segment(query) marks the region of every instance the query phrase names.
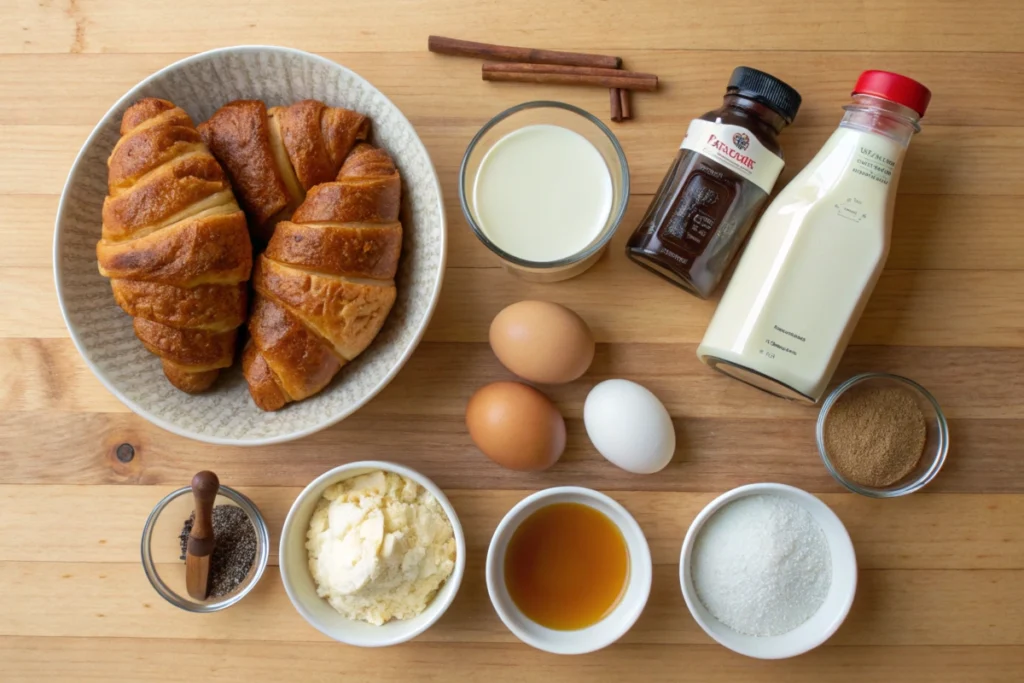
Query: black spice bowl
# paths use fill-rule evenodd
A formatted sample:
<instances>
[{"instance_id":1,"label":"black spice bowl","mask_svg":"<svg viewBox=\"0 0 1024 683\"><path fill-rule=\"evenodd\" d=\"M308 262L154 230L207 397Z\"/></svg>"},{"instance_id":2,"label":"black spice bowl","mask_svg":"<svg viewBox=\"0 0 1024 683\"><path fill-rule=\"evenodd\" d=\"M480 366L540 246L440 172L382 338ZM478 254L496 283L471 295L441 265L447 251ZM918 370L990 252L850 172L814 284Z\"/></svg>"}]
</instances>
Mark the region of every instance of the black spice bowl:
<instances>
[{"instance_id":1,"label":"black spice bowl","mask_svg":"<svg viewBox=\"0 0 1024 683\"><path fill-rule=\"evenodd\" d=\"M220 486L214 506L231 505L242 509L252 524L256 535L256 556L245 579L226 595L199 601L188 595L185 580L185 563L181 559L180 535L184 524L193 512L193 499L191 487L186 487L173 491L157 503L146 521L141 540L141 559L146 575L154 589L171 604L190 612L207 613L219 611L237 603L253 589L264 573L269 557L269 534L264 518L252 501L242 494L226 486Z\"/></svg>"}]
</instances>

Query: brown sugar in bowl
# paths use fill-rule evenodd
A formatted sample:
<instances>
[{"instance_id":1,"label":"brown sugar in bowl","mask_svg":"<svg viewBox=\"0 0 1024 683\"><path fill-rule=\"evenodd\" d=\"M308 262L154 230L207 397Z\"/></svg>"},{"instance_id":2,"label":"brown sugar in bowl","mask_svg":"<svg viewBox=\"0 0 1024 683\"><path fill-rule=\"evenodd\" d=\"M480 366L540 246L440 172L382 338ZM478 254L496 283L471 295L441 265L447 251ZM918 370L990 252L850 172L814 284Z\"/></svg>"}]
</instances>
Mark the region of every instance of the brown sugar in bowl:
<instances>
[{"instance_id":1,"label":"brown sugar in bowl","mask_svg":"<svg viewBox=\"0 0 1024 683\"><path fill-rule=\"evenodd\" d=\"M918 490L930 482L938 473L945 461L949 445L948 424L936 399L922 386L907 378L886 373L865 373L850 378L834 389L825 400L818 417L816 430L818 449L825 466L836 480L849 490L869 497L882 498L898 497ZM869 391L876 396L894 396L889 392L877 392L882 389L898 389L912 397L924 420L924 441L920 456L913 465L906 462L913 458L913 453L904 459L896 458L891 469L872 467L870 463L850 464L849 459L859 452L862 457L870 457L886 450L885 444L860 444L860 448L853 448L841 453L835 441L844 434L850 434L850 420L860 414L865 420L871 419L872 411L862 409L840 417L840 421L848 423L841 429L828 429L829 421L840 412L835 409L842 398L856 398L856 394L846 395L854 389L863 396ZM907 417L903 420L904 430L893 438L889 448L918 448L913 420ZM879 482L891 480L888 485L873 485L864 482ZM861 473L861 481L855 481L851 474ZM866 428L859 438L871 431ZM900 406L898 401L888 407Z\"/></svg>"}]
</instances>

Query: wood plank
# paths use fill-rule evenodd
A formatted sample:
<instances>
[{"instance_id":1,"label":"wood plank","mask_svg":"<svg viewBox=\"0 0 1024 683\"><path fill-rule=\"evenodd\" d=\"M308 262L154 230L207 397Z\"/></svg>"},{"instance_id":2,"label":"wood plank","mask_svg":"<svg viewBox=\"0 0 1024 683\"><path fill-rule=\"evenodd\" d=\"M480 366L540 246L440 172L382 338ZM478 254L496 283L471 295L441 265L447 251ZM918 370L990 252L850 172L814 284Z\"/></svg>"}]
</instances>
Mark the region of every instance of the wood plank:
<instances>
[{"instance_id":1,"label":"wood plank","mask_svg":"<svg viewBox=\"0 0 1024 683\"><path fill-rule=\"evenodd\" d=\"M52 255L54 223L59 196L54 195L0 195L0 235L3 239L4 249L0 251L0 268L9 267L52 268Z\"/></svg>"},{"instance_id":2,"label":"wood plank","mask_svg":"<svg viewBox=\"0 0 1024 683\"><path fill-rule=\"evenodd\" d=\"M0 337L36 338L67 337L68 333L62 317L57 300L52 267L0 267L0 289L3 293L4 306L0 311Z\"/></svg>"},{"instance_id":3,"label":"wood plank","mask_svg":"<svg viewBox=\"0 0 1024 683\"><path fill-rule=\"evenodd\" d=\"M88 681L90 671L103 672L94 680L143 682L177 680L272 682L295 680L322 682L337 680L338 672L370 672L379 683L407 683L413 675L418 683L448 683L454 680L486 680L495 683L522 683L525 679L565 683L618 683L635 679L638 671L651 683L735 683L743 679L765 683L858 683L865 680L890 680L905 683L933 683L938 680L1004 683L1014 679L1024 665L1024 647L857 647L823 648L790 660L768 661L745 658L713 645L641 645L620 643L594 654L578 657L555 657L520 644L452 644L443 648L419 641L387 649L387 657L375 650L340 646L334 643L271 643L260 641L217 641L129 638L60 638L0 637L0 657L5 663L5 679L10 683L36 683L42 679L55 683Z\"/></svg>"},{"instance_id":4,"label":"wood plank","mask_svg":"<svg viewBox=\"0 0 1024 683\"><path fill-rule=\"evenodd\" d=\"M886 265L889 270L985 270L1024 270L1024 248L1006 248L1022 240L1018 223L1019 199L1009 196L917 195L900 193L897 197L890 254ZM468 225L457 195L445 195L449 242L448 262L451 267L499 267L500 260L482 244ZM650 205L654 195L633 194L630 198L626 212L608 249L614 259L620 254ZM0 208L6 198L0 194Z\"/></svg>"},{"instance_id":5,"label":"wood plank","mask_svg":"<svg viewBox=\"0 0 1024 683\"><path fill-rule=\"evenodd\" d=\"M338 465L359 460L398 460L428 475L442 488L524 489L558 485L578 485L611 491L625 490L719 492L750 482L774 480L817 492L843 492L822 466L813 441L814 422L772 419L675 419L679 445L674 461L656 476L630 475L607 463L590 445L580 418L567 419L568 445L561 461L544 474L515 473L502 469L483 456L470 442L461 417L409 416L382 418L361 414L300 441L261 449L205 445L164 432L134 415L49 413L12 413L0 416L0 454L8 464L0 478L5 484L141 484L182 485L198 470L214 467L224 480L238 486L303 486L323 472ZM951 420L952 445L947 464L927 491L957 493L1024 493L1024 463L1019 456L1019 444L1024 442L1024 420ZM114 454L121 443L134 445L135 459L122 465Z\"/></svg>"},{"instance_id":6,"label":"wood plank","mask_svg":"<svg viewBox=\"0 0 1024 683\"><path fill-rule=\"evenodd\" d=\"M498 469L478 453L468 439L461 419L466 399L481 384L509 377L484 345L423 344L397 379L372 403L343 423L298 442L262 449L203 446L167 433L130 414L77 415L73 412L127 410L92 378L68 340L0 340L0 355L14 361L0 366L0 433L5 435L0 451L9 464L1 479L9 483L170 483L183 481L215 459L223 475L243 485L302 484L341 461L394 457L395 452L415 452L415 464L444 486L507 488L537 486L535 478ZM722 490L772 474L786 481L816 491L838 490L818 461L813 438L814 409L773 399L709 371L695 360L692 346L659 345L600 346L590 373L581 382L547 389L569 420L569 445L563 461L548 476L551 483L578 483L608 489ZM836 381L862 371L883 369L915 378L933 391L951 420L952 450L945 469L930 491L1024 491L1024 461L1017 456L1024 434L1024 351L994 350L852 347L837 374ZM628 476L607 465L589 446L580 419L586 393L597 380L624 376L638 380L660 396L676 419L680 449L676 461L657 477ZM112 457L118 444L133 443L138 456L129 467ZM51 467L48 454L60 454L61 467ZM337 451L339 442L351 444L343 455Z\"/></svg>"},{"instance_id":7,"label":"wood plank","mask_svg":"<svg viewBox=\"0 0 1024 683\"><path fill-rule=\"evenodd\" d=\"M659 396L675 417L690 418L814 420L815 409L767 396L709 370L697 360L694 344L600 344L589 372L579 382L545 388L567 417L582 417L582 406L591 385L606 378L627 377L646 385ZM836 383L860 372L883 371L909 376L923 384L936 396L948 418L1009 419L1024 420L1024 351L1017 349L850 346L832 382ZM28 339L0 339L0 356L13 361L0 367L0 411L128 412L92 375L69 339ZM511 377L483 342L460 344L424 342L389 387L358 414L369 417L462 416L466 400L481 385Z\"/></svg>"},{"instance_id":8,"label":"wood plank","mask_svg":"<svg viewBox=\"0 0 1024 683\"><path fill-rule=\"evenodd\" d=\"M195 31L194 17L207 15L211 7L200 0L182 0L172 13L144 3L129 13L113 0L78 0L66 3L17 1L16 20L0 24L0 44L4 52L188 52L234 44L268 44L299 45L311 51L330 51L343 44L347 49L379 52L423 50L428 33L458 33L459 37L564 50L614 51L627 48L660 48L735 49L740 35L744 49L846 49L962 51L1019 51L1020 6L998 0L977 0L966 5L956 0L865 0L852 11L848 7L819 3L795 6L782 0L773 0L753 6L740 0L696 0L688 6L688 21L679 23L661 3L647 0L621 5L615 3L592 5L582 12L569 0L555 1L544 6L549 22L539 23L533 3L489 5L485 13L471 0L434 3L424 0L397 0L387 13L371 0L352 0L343 14L332 12L333 5L307 0L290 4L287 9L269 1L229 0L218 4L216 31ZM629 27L614 33L609 27Z\"/></svg>"},{"instance_id":9,"label":"wood plank","mask_svg":"<svg viewBox=\"0 0 1024 683\"><path fill-rule=\"evenodd\" d=\"M27 126L0 126L0 153L7 162L0 170L0 194L60 194L73 162L93 126L65 126L31 125Z\"/></svg>"},{"instance_id":10,"label":"wood plank","mask_svg":"<svg viewBox=\"0 0 1024 683\"><path fill-rule=\"evenodd\" d=\"M1016 225L1016 200L1011 197L970 197L962 195L897 195L891 249L886 267L896 270L1024 270L1024 249L1008 249L1006 245L1015 245L1020 238L1019 232L1011 234Z\"/></svg>"},{"instance_id":11,"label":"wood plank","mask_svg":"<svg viewBox=\"0 0 1024 683\"><path fill-rule=\"evenodd\" d=\"M0 367L0 411L47 410L95 412L129 412L128 408L103 387L74 347L70 338L58 339L23 338L15 340L7 339L0 340L0 356L6 360Z\"/></svg>"},{"instance_id":12,"label":"wood plank","mask_svg":"<svg viewBox=\"0 0 1024 683\"><path fill-rule=\"evenodd\" d=\"M1006 249L1005 244L1013 244L1020 234L1016 220L1020 201L1010 196L985 197L938 195L898 195L894 220L893 241L887 266L893 270L1024 270L1024 249ZM58 200L57 195L0 195L0 228L6 247L0 254L0 267L50 268L52 260L53 226ZM463 215L457 195L447 195L445 204L449 225L448 264L453 267L500 267L499 261L472 233ZM621 250L652 200L652 195L633 195L611 249ZM969 231L970 239L964 239L965 230Z\"/></svg>"},{"instance_id":13,"label":"wood plank","mask_svg":"<svg viewBox=\"0 0 1024 683\"><path fill-rule=\"evenodd\" d=\"M1024 128L940 126L929 126L910 145L899 184L899 194L1004 196L1020 196L1024 191ZM618 127L614 130L629 160L631 177L631 193L654 194L678 149L683 125L692 115L684 115L681 121L678 113L675 118L649 124ZM441 178L444 194L457 193L457 174L466 146L485 120L463 125L459 121L423 122L413 116L411 120L428 149ZM797 124L783 133L780 140L784 147L787 165L777 184L780 189L820 150L839 123L836 118L826 125L813 127ZM957 164L949 163L951 149L957 149ZM0 175L0 193L8 187ZM969 134L971 144L963 145L964 134ZM549 97L557 98L560 93L550 92ZM0 127L1 137L6 127Z\"/></svg>"},{"instance_id":14,"label":"wood plank","mask_svg":"<svg viewBox=\"0 0 1024 683\"><path fill-rule=\"evenodd\" d=\"M484 342L490 321L504 306L522 299L550 299L570 307L586 319L600 342L629 343L700 343L717 302L698 300L631 263L620 249L611 249L590 271L574 279L555 284L527 282L496 268L472 269L451 267L446 270L443 293L424 339L436 342ZM884 271L851 341L854 345L1024 347L1024 271ZM63 337L68 335L58 309L51 269L47 268L0 267L0 289L11 296L11 305L0 311L0 338Z\"/></svg>"},{"instance_id":15,"label":"wood plank","mask_svg":"<svg viewBox=\"0 0 1024 683\"><path fill-rule=\"evenodd\" d=\"M8 590L7 608L0 616L0 635L83 637L106 638L131 633L141 637L230 640L317 641L328 639L304 622L288 601L276 567L268 567L263 580L244 601L245 609L230 609L198 618L165 602L156 595L136 563L0 562L0 582ZM859 574L858 597L846 623L826 647L844 645L1024 645L1024 593L1018 590L1024 570L863 570ZM655 565L651 597L641 619L622 640L629 643L702 644L711 642L688 613L679 586L677 565ZM479 556L473 564L479 570L467 572L455 602L439 623L419 638L423 642L446 643L515 642L515 638L503 625L489 604Z\"/></svg>"},{"instance_id":16,"label":"wood plank","mask_svg":"<svg viewBox=\"0 0 1024 683\"><path fill-rule=\"evenodd\" d=\"M598 340L617 343L700 343L717 302L699 300L632 264L621 250L611 249L589 272L562 283L533 283L514 278L500 270L448 269L443 294L425 338L430 341L484 341L491 318L509 303L524 299L548 299L567 305L588 321ZM1024 271L884 271L854 334L852 344L912 346L975 346L1024 347ZM17 330L9 331L0 323L0 333L15 337Z\"/></svg>"},{"instance_id":17,"label":"wood plank","mask_svg":"<svg viewBox=\"0 0 1024 683\"><path fill-rule=\"evenodd\" d=\"M846 494L827 494L820 496L843 519L856 546L860 569L1024 569L1024 530L1018 522L1024 515L1024 495L922 494L884 503ZM62 555L81 563L131 563L138 562L140 525L160 498L174 489L167 486L137 486L9 485L0 487L0 561L25 562L53 562L53 547L61 547ZM647 538L654 563L677 566L682 541L693 518L717 493L619 491L613 495L637 518ZM506 511L532 491L512 490L450 490L446 492L460 517L475 568L482 566L491 535ZM239 488L261 509L271 533L270 565L278 565L279 534L288 511L301 487L243 487ZM173 543L159 546L156 562L172 563L179 558ZM36 543L39 528L49 529L47 545Z\"/></svg>"},{"instance_id":18,"label":"wood plank","mask_svg":"<svg viewBox=\"0 0 1024 683\"><path fill-rule=\"evenodd\" d=\"M173 7L120 0L9 0L0 11L0 207L0 504L0 679L6 681L355 680L390 682L685 681L718 682L1012 681L1024 672L1024 457L1024 245L1017 208L1024 193L1024 128L1015 119L1024 105L1024 4L1008 0L870 0L840 4L694 0L681 9L661 0L481 4L479 0L392 0L385 11L371 0L276 2L269 0L180 1ZM162 432L129 412L94 378L66 336L53 293L50 254L56 200L75 154L96 121L121 94L150 73L197 50L239 43L287 44L322 53L368 77L411 118L438 167L450 222L449 269L440 312L410 364L376 400L344 423L296 443L251 449L206 446ZM705 369L693 354L715 303L696 301L628 264L621 250L677 149L687 121L718 103L727 74L737 63L754 65L790 81L805 97L798 120L782 137L788 163L780 187L810 159L835 127L855 76L866 66L905 73L928 84L935 94L922 134L913 139L900 189L889 266L836 379L864 370L890 370L913 377L934 391L950 418L953 445L944 471L925 493L889 501L868 500L841 490L820 463L812 435L816 410L765 397ZM449 615L417 641L383 653L331 643L301 620L285 596L275 564L253 596L224 613L199 617L173 609L154 594L137 564L142 521L157 498L208 466L253 497L267 515L275 545L285 514L301 487L330 466L363 458L399 459L426 473L449 493L466 527L469 565L465 583ZM598 89L484 83L477 62L426 53L429 32L516 44L621 54L629 67L661 75L661 92L635 97L636 121L613 126L631 163L633 196L623 225L603 263L578 281L539 288L509 277L469 231L458 204L457 169L467 142L493 113L531 98L575 103L607 120L607 94ZM702 505L726 488L769 478L817 492L848 524L861 567L858 598L846 624L826 646L794 660L767 663L738 656L710 642L687 614L678 586L678 551L687 527ZM564 659L519 644L493 614L482 579L486 545L501 515L528 492L559 483L607 489L633 512L648 536L656 565L652 601L625 641L594 655ZM600 342L594 366L584 379L547 390L567 418L569 445L561 462L544 474L509 473L490 462L468 440L463 421L464 402L482 383L508 377L485 344L487 324L498 309L525 296L563 301L588 317ZM627 475L603 460L590 445L581 421L583 400L595 381L626 376L652 388L673 414L679 445L676 459L658 476ZM136 446L137 458L123 465L112 453L124 441ZM180 568L170 539L163 558Z\"/></svg>"},{"instance_id":19,"label":"wood plank","mask_svg":"<svg viewBox=\"0 0 1024 683\"><path fill-rule=\"evenodd\" d=\"M910 147L899 188L901 194L1002 196L1021 196L1024 192L1024 127L970 127L970 145L963 145L965 128L960 126L929 126ZM17 125L0 125L0 152L8 162L0 170L0 194L59 194L75 157L93 126ZM630 163L632 193L653 195L676 153L684 128L677 114L676 118L644 125L620 126L615 130ZM410 111L410 119L427 148L440 176L443 194L457 197L458 169L469 141L486 119L470 122L462 120L422 120ZM838 118L827 126L797 126L785 132L783 141L788 163L778 183L780 189L814 156L835 129ZM950 149L957 149L957 164L949 163Z\"/></svg>"},{"instance_id":20,"label":"wood plank","mask_svg":"<svg viewBox=\"0 0 1024 683\"><path fill-rule=\"evenodd\" d=\"M1006 87L1006 74L1024 71L1024 53L838 52L665 49L661 50L630 50L620 53L629 68L659 74L661 89L654 95L638 95L637 124L644 128L669 126L681 138L686 126L685 115L695 117L719 103L730 73L737 64L749 63L789 81L804 97L796 126L835 126L855 80L866 65L912 75L939 93L928 108L927 125L976 126L1013 126L1017 112L1024 108L1024 90ZM404 111L425 122L462 121L481 123L501 109L541 96L556 96L580 106L607 120L606 94L587 88L499 86L481 80L479 60L446 58L426 52L426 38L410 52L326 52L322 55L361 74L386 94ZM0 124L92 125L129 89L152 73L190 54L104 54L0 54L0 91L17 92L0 113ZM458 89L460 104L454 109L450 100L437 94ZM47 79L37 79L40 72L48 73Z\"/></svg>"}]
</instances>

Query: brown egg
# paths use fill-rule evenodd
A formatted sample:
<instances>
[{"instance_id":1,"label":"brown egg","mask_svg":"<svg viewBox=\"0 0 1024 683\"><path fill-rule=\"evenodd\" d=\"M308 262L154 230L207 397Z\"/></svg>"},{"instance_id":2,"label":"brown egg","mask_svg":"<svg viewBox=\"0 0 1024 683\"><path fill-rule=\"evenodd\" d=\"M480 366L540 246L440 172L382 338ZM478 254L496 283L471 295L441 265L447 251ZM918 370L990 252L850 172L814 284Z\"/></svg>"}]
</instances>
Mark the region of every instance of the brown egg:
<instances>
[{"instance_id":1,"label":"brown egg","mask_svg":"<svg viewBox=\"0 0 1024 683\"><path fill-rule=\"evenodd\" d=\"M490 345L500 362L513 373L529 381L544 384L560 384L573 381L585 373L594 358L595 343L592 333L584 320L570 309L554 303L541 301L522 301L504 308L492 321L489 334Z\"/></svg>"},{"instance_id":2,"label":"brown egg","mask_svg":"<svg viewBox=\"0 0 1024 683\"><path fill-rule=\"evenodd\" d=\"M558 460L565 448L566 430L564 421L556 406L544 394L530 386L516 382L502 381L483 386L471 398L466 409L466 423L472 440L482 452L495 462L512 470L536 471L548 468Z\"/></svg>"}]
</instances>

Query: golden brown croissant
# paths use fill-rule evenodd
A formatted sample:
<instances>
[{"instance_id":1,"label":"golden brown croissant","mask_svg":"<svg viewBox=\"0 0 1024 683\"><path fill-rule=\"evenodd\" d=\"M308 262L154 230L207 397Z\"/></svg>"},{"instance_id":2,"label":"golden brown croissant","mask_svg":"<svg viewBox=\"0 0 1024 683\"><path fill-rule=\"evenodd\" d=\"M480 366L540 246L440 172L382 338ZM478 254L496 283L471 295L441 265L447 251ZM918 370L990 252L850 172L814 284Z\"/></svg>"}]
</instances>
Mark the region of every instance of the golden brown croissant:
<instances>
[{"instance_id":1,"label":"golden brown croissant","mask_svg":"<svg viewBox=\"0 0 1024 683\"><path fill-rule=\"evenodd\" d=\"M131 106L123 115L120 138L108 160L108 193L102 209L102 236L97 245L99 272L110 279L115 300L134 320L134 331L147 349L162 359L164 372L174 386L193 394L208 389L221 369L232 365L239 326L244 322L247 309L247 286L252 266L252 249L245 219L222 169L201 139L188 114L168 101L148 97Z\"/></svg>"},{"instance_id":2,"label":"golden brown croissant","mask_svg":"<svg viewBox=\"0 0 1024 683\"><path fill-rule=\"evenodd\" d=\"M356 142L367 139L370 121L364 116L348 109L329 107L317 100L304 100L285 107L275 107L268 110L261 100L237 100L224 105L210 119L199 126L200 133L214 155L224 166L243 207L251 218L254 240L261 246L269 240L274 224L288 217L303 200L307 191L314 186L334 179L346 157Z\"/></svg>"},{"instance_id":3,"label":"golden brown croissant","mask_svg":"<svg viewBox=\"0 0 1024 683\"><path fill-rule=\"evenodd\" d=\"M251 339L243 353L243 370L255 403L264 410L277 410L289 402L304 399L322 390L344 364L353 359L371 343L383 324L397 296L394 281L401 249L402 227L399 221L401 179L387 152L364 143L357 145L343 165L336 181L314 186L289 221L279 222L265 253L258 258L253 275L255 302L249 325Z\"/></svg>"}]
</instances>

